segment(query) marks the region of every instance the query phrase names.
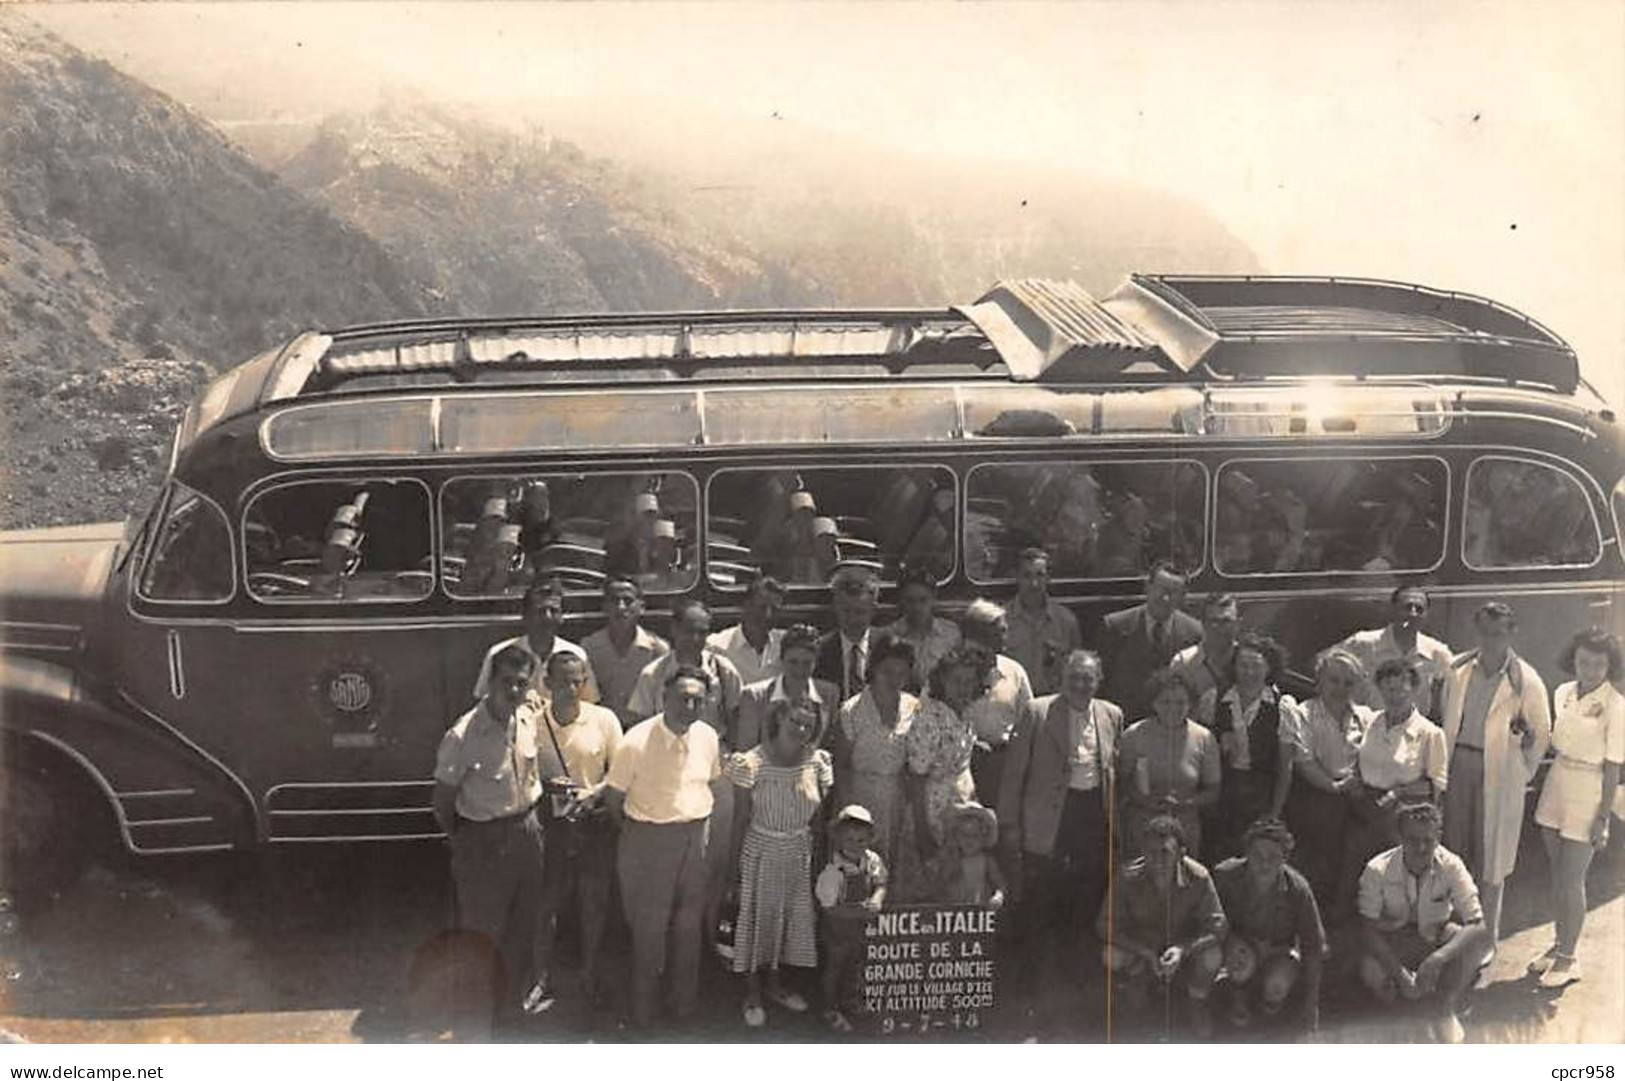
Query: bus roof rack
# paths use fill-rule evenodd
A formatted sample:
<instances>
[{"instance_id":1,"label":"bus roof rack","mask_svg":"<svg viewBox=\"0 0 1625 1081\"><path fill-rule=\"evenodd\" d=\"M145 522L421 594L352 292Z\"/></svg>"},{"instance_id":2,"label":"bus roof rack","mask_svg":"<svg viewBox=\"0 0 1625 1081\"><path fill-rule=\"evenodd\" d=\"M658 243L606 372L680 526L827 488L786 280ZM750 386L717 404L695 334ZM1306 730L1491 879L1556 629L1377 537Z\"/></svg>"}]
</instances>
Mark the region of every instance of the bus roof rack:
<instances>
[{"instance_id":1,"label":"bus roof rack","mask_svg":"<svg viewBox=\"0 0 1625 1081\"><path fill-rule=\"evenodd\" d=\"M1492 378L1547 386L1573 394L1580 380L1577 356L1567 343L1530 317L1486 298L1403 283L1364 278L1136 275L1101 303L1156 341L1177 368L1187 371L1201 363L1217 378L1246 378L1383 375Z\"/></svg>"}]
</instances>

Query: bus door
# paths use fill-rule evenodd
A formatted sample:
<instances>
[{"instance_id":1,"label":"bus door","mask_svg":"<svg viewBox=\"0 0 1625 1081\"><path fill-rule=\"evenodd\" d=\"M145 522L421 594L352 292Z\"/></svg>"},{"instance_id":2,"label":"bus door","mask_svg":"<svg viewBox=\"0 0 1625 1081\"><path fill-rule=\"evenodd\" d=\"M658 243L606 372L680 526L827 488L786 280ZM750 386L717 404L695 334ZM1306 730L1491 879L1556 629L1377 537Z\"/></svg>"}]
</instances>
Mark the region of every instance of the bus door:
<instances>
[{"instance_id":1,"label":"bus door","mask_svg":"<svg viewBox=\"0 0 1625 1081\"><path fill-rule=\"evenodd\" d=\"M243 522L247 591L254 609L237 627L230 699L232 724L221 736L227 754L250 770L272 841L360 839L434 836L439 832L430 813L434 753L453 706L441 672L442 628L430 611L434 584L430 490L416 477L326 475L277 483L254 494L245 505Z\"/></svg>"}]
</instances>

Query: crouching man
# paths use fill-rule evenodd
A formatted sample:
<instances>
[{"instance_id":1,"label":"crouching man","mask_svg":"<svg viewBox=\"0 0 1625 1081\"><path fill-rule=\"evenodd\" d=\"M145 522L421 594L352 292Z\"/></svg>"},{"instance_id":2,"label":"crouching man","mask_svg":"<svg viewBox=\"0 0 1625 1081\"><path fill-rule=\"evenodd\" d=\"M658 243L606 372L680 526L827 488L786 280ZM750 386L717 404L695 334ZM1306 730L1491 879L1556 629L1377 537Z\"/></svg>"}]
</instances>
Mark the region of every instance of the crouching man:
<instances>
[{"instance_id":1,"label":"crouching man","mask_svg":"<svg viewBox=\"0 0 1625 1081\"><path fill-rule=\"evenodd\" d=\"M1440 844L1441 814L1432 802L1404 805L1397 814L1401 844L1372 858L1359 879L1357 908L1361 919L1361 981L1381 1001L1408 1000L1428 1002L1434 1009L1433 1036L1438 1042L1459 1043L1465 1038L1459 1011L1490 943L1477 888L1463 860Z\"/></svg>"},{"instance_id":2,"label":"crouching man","mask_svg":"<svg viewBox=\"0 0 1625 1081\"><path fill-rule=\"evenodd\" d=\"M1126 864L1113 878L1097 922L1097 932L1104 943L1103 959L1111 980L1110 990L1128 1010L1143 1012L1151 1006L1155 989L1170 994L1177 983L1188 997L1188 1016L1193 1034L1204 1039L1213 1031L1208 1001L1223 961L1222 945L1228 926L1213 880L1202 865L1186 855L1187 841L1183 826L1173 816L1159 815L1149 820L1142 829L1142 856Z\"/></svg>"},{"instance_id":3,"label":"crouching man","mask_svg":"<svg viewBox=\"0 0 1625 1081\"><path fill-rule=\"evenodd\" d=\"M1278 1016L1295 987L1302 985L1303 1024L1310 1033L1318 1030L1321 971L1328 944L1325 929L1308 879L1287 863L1296 842L1286 825L1276 818L1259 818L1248 827L1242 838L1244 856L1225 860L1214 868L1213 876L1230 929L1224 945L1224 969L1230 990L1228 1020L1238 1028L1251 1023L1254 1001L1266 1016Z\"/></svg>"}]
</instances>

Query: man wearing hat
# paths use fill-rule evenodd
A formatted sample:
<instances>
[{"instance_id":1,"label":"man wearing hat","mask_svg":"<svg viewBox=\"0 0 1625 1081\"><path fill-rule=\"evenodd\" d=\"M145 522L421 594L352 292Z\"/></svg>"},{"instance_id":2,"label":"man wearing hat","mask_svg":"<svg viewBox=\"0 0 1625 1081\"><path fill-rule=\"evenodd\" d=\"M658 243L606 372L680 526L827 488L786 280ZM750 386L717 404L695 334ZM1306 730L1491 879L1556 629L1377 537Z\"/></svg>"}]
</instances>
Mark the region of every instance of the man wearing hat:
<instances>
[{"instance_id":1,"label":"man wearing hat","mask_svg":"<svg viewBox=\"0 0 1625 1081\"><path fill-rule=\"evenodd\" d=\"M487 651L474 685L473 694L476 699L483 698L488 691L492 658L503 649L513 645L529 654L534 661L530 690L542 702L550 697L545 677L545 662L554 652L563 651L578 655L586 668L586 683L581 696L583 702L596 703L599 699L599 692L587 654L580 646L556 635L563 622L563 590L556 578L532 583L523 597L524 634L499 641Z\"/></svg>"}]
</instances>

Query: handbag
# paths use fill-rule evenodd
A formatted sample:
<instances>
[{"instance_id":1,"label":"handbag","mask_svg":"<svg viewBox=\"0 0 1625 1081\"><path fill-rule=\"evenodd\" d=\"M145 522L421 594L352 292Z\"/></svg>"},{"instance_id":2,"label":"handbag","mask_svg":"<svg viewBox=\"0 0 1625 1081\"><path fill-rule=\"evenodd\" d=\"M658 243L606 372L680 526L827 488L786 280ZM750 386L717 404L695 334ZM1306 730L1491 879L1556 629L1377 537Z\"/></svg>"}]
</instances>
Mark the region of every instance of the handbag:
<instances>
[{"instance_id":1,"label":"handbag","mask_svg":"<svg viewBox=\"0 0 1625 1081\"><path fill-rule=\"evenodd\" d=\"M735 954L736 934L740 908L737 890L729 890L725 894L720 905L714 943L715 952L725 966L731 967Z\"/></svg>"}]
</instances>

